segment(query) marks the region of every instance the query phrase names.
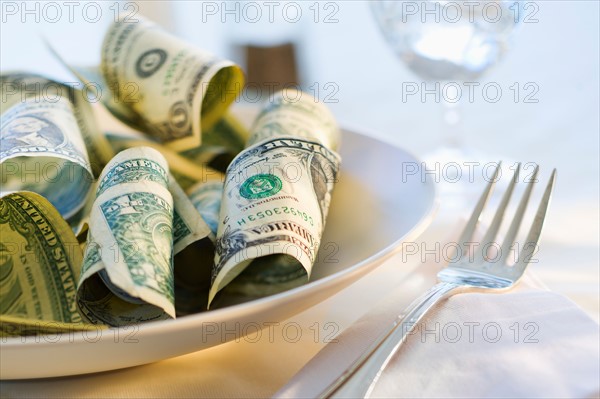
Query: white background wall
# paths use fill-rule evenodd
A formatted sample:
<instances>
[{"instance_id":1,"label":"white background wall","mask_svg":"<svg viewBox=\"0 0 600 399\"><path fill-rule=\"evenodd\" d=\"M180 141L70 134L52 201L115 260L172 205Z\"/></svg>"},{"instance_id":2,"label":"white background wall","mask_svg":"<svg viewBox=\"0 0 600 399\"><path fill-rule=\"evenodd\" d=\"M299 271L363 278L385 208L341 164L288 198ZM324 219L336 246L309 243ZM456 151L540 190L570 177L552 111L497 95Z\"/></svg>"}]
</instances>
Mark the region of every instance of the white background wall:
<instances>
[{"instance_id":1,"label":"white background wall","mask_svg":"<svg viewBox=\"0 0 600 399\"><path fill-rule=\"evenodd\" d=\"M322 99L337 90L330 106L341 120L348 124L362 126L418 153L428 152L430 146L443 139L438 106L430 96L424 104L417 95L402 103L402 84L406 82L422 83L393 54L378 31L366 1L320 1L318 23L314 22L314 1L277 1L274 13L277 23L269 24L266 6L259 4L264 16L258 23L249 23L241 11L240 25L235 23L235 15L225 13L225 9L234 9L236 2L206 1L139 1L140 11L191 42L221 55L236 58L231 45L248 41L271 43L287 38L298 42L302 79L305 89L311 91L318 86ZM509 155L513 158L533 160L529 146L537 146L536 154L554 153L550 158L558 168L570 158L554 152L577 154L583 170L597 178L599 83L599 3L595 1L539 1L538 23L522 24L515 38L513 49L501 64L480 79L480 83L497 82L504 91L500 101L494 104L485 101L478 91L474 103L465 105L465 140L473 147L492 150L503 143L508 125L522 139ZM1 50L1 70L20 68L37 71L65 78L69 76L44 48L38 37L45 36L73 63L97 63L102 36L116 9L128 13L130 2L102 1L76 2L71 23L64 1L26 2L28 10L34 10L36 4L40 12L24 15L23 2L2 0ZM535 82L539 88L537 104L515 103L510 87L515 81L522 87L526 82ZM282 17L285 3L301 4L303 12L299 22L289 23ZM47 3L58 4L63 16L53 24L54 8ZM98 4L102 9L101 20L90 23ZM586 184L578 189L591 194L598 192L592 185ZM325 23L325 16L334 11L333 17L339 22ZM426 133L429 141L410 139ZM539 141L535 132L543 132L543 140ZM8 13L17 4L17 14ZM287 13L293 16L293 7Z\"/></svg>"},{"instance_id":2,"label":"white background wall","mask_svg":"<svg viewBox=\"0 0 600 399\"><path fill-rule=\"evenodd\" d=\"M538 6L537 23L523 24L515 37L514 46L503 62L481 79L479 83L498 82L504 93L497 103L489 103L479 94L473 103L464 106L463 142L493 158L537 162L546 170L555 167L559 170L558 186L544 239L563 243L580 251L558 254L559 260L572 270L572 286L557 269L539 271L551 286L557 286L576 298L578 292L597 292L598 281L599 199L599 1L535 1ZM267 21L267 6L257 3L264 13L260 23L250 23L241 16L239 25L234 14L223 14L225 8L234 9L234 2L172 1L138 2L141 12L189 41L223 56L237 58L232 45L249 41L270 44L289 39L298 43L302 80L306 89L316 84L322 97L332 93L332 87L339 88L330 106L343 125L359 127L422 156L445 142L440 120L440 105L430 99L423 102L416 96L403 103L401 89L404 82L421 82L390 51L376 27L367 3L363 1L336 1L333 6L324 1L296 1L302 8L302 16L297 23L289 23L283 17L282 10L287 2L277 1L274 24ZM64 2L26 2L33 14L23 15L23 2L2 1L1 50L0 66L2 70L23 69L40 72L66 79L71 79L44 48L39 39L43 34L73 63L97 64L102 36L116 9L123 11L129 3L112 1L78 2L71 22ZM515 102L509 87L516 82L521 86L532 81L539 87L536 103ZM53 24L56 14L47 3L57 3L63 16ZM325 16L332 11L337 22L325 23ZM101 19L92 23L97 5L101 10ZM315 23L314 7L321 11ZM597 312L597 302L591 306Z\"/></svg>"}]
</instances>

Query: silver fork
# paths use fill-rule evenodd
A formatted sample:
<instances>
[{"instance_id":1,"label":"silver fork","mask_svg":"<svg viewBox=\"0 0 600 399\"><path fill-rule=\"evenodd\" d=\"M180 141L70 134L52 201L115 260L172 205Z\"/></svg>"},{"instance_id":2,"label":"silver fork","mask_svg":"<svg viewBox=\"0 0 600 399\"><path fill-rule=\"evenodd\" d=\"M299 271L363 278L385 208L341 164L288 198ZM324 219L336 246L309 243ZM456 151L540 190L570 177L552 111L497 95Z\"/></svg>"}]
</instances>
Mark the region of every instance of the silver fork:
<instances>
[{"instance_id":1,"label":"silver fork","mask_svg":"<svg viewBox=\"0 0 600 399\"><path fill-rule=\"evenodd\" d=\"M411 330L436 303L455 294L467 292L485 292L493 293L506 291L514 287L522 276L536 248L548 207L557 171L553 171L522 249L513 266L508 265L507 261L524 214L534 184L537 180L538 169L537 166L520 202L496 259L491 261L481 252L469 258L463 250L460 254L461 258L441 270L437 275L438 283L411 304L396 320L387 333L381 337L337 379L320 394L320 398L335 397L365 398L369 397L374 387L393 356L398 350ZM464 249L467 242L473 237L480 215L488 200L492 191L500 169L498 164L493 178L487 186L477 204L457 243ZM492 243L497 234L508 203L518 179L519 165L491 223L481 242L485 244Z\"/></svg>"}]
</instances>

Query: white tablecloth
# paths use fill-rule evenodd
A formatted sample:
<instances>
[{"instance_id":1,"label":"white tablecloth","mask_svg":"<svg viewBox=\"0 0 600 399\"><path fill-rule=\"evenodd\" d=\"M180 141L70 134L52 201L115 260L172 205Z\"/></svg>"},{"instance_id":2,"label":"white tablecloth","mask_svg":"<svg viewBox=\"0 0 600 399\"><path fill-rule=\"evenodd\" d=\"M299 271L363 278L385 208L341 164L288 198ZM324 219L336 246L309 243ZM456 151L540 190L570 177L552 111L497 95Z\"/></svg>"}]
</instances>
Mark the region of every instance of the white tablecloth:
<instances>
[{"instance_id":1,"label":"white tablecloth","mask_svg":"<svg viewBox=\"0 0 600 399\"><path fill-rule=\"evenodd\" d=\"M346 353L345 361L349 362L353 352L342 348L364 348L392 318L394 310L400 312L409 302L434 283L436 270L443 265L433 262L420 265L419 257L404 257L399 254L350 287L324 302L282 323L269 333L265 330L260 338L241 339L206 350L149 365L89 375L50 379L0 382L1 397L85 398L198 397L270 397L284 387L329 341L325 354L319 354L320 363L327 352L337 355ZM407 358L396 366L401 372L381 381L380 395L403 396L446 396L523 396L523 387L530 385L529 396L593 396L598 394L598 325L573 303L558 294L543 292L543 285L530 276L519 292L511 293L510 307L497 307L500 295L463 300L456 296L433 312L428 322L451 323L477 322L480 327L490 322L499 323L506 340L515 322L519 322L519 343L511 346L508 352L494 351L502 344L487 344L488 353L477 352L477 356L470 356L468 342L466 348L446 342L445 346L437 346L436 356L428 357L418 353L419 342L414 343L401 355ZM442 206L438 217L419 241L431 246L455 236L460 224L455 216L449 214ZM301 381L299 391L290 391L304 397L320 385L303 378L305 371L294 382ZM518 311L518 302L523 299L538 298L538 302L528 308L533 314L516 314L512 320L510 312ZM534 370L539 371L539 379L515 380L514 368L522 366L529 377ZM530 337L541 341L531 344L523 342L531 330L523 324L528 321L538 322L539 332ZM470 309L477 309L479 304L492 313L476 320L469 316ZM299 337L284 333L284 327L293 322L302 329ZM567 359L565 349L576 357L562 368L556 366L558 360ZM555 309L557 317L564 318L564 329L553 317L549 306L560 306ZM525 349L529 345L544 347L533 357ZM573 342L569 342L569 323L575 323L581 330L571 332ZM549 323L545 324L536 319L536 305ZM414 268L410 276L398 272L398 268ZM557 369L571 372L562 378L555 378ZM530 268L533 275L545 265L541 262ZM471 373L474 384L465 384L466 373ZM490 383L488 392L480 389L486 380ZM462 377L459 383L452 384L452 377ZM351 324L365 315L358 327ZM519 347L523 348L525 357L519 357ZM341 332L338 342L329 342ZM322 372L322 382L326 380L327 372ZM582 368L566 367L579 364ZM345 363L337 361L337 368ZM513 357L505 358L503 353Z\"/></svg>"}]
</instances>

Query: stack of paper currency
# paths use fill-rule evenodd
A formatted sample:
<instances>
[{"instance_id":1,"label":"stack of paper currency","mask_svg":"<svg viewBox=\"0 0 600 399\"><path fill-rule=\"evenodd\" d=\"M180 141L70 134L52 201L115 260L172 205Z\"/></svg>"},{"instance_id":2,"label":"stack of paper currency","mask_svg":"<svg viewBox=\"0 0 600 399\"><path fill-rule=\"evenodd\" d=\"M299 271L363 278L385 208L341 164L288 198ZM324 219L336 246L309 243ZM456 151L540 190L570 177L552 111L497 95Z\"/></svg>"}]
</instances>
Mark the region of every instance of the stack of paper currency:
<instances>
[{"instance_id":1,"label":"stack of paper currency","mask_svg":"<svg viewBox=\"0 0 600 399\"><path fill-rule=\"evenodd\" d=\"M135 23L119 20L110 26L103 41L100 68L72 68L55 53L87 90L79 90L60 82L28 72L3 72L0 76L2 101L0 139L0 335L11 336L49 333L66 329L86 329L98 326L118 326L178 317L217 307L233 297L251 299L276 293L307 283L318 251L340 162L337 152L341 136L331 113L311 96L295 89L284 90L269 98L248 132L227 110L243 89L244 77L239 66L196 48L143 19ZM95 119L101 108L140 134L134 136L102 131ZM92 105L87 88L94 87L102 103Z\"/></svg>"}]
</instances>

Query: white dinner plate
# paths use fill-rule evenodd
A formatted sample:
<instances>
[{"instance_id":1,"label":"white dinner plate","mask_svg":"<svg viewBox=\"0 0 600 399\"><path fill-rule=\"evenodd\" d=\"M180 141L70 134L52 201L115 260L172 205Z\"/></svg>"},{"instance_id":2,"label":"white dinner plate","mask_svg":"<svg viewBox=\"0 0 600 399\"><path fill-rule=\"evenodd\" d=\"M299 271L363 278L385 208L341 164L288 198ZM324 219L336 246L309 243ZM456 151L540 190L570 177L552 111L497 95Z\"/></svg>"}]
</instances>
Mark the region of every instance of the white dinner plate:
<instances>
[{"instance_id":1,"label":"white dinner plate","mask_svg":"<svg viewBox=\"0 0 600 399\"><path fill-rule=\"evenodd\" d=\"M433 185L411 171L419 168L419 161L402 149L361 134L344 130L341 150L342 170L334 192L320 252L309 283L286 292L245 303L167 321L153 322L134 327L86 332L72 332L59 335L3 339L1 343L0 379L39 378L72 375L111 370L149 363L208 348L247 334L255 333L257 328L267 327L269 323L281 322L331 296L371 271L400 249L402 241L415 239L432 219L436 203Z\"/></svg>"}]
</instances>

